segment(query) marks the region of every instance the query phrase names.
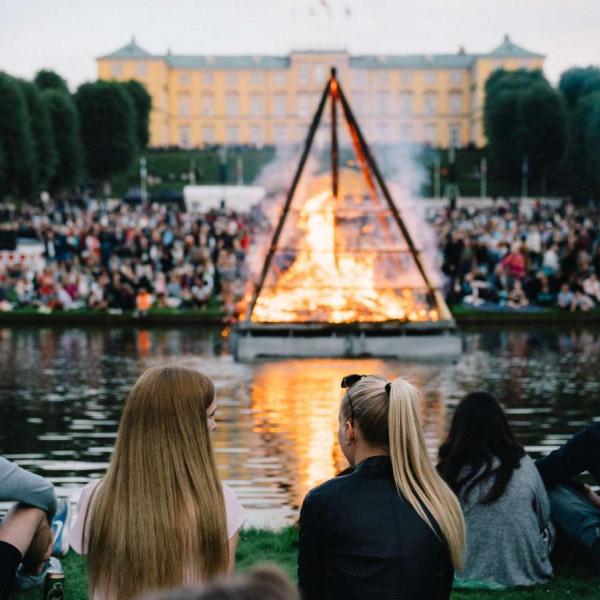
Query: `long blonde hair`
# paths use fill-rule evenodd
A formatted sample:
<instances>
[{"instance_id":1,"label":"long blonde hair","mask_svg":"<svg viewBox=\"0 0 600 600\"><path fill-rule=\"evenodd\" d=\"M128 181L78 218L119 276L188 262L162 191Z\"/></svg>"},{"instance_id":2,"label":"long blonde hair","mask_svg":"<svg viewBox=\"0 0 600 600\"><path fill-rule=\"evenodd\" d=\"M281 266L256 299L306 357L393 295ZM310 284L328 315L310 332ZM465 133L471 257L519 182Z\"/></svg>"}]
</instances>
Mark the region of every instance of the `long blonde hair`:
<instances>
[{"instance_id":1,"label":"long blonde hair","mask_svg":"<svg viewBox=\"0 0 600 600\"><path fill-rule=\"evenodd\" d=\"M173 366L148 369L137 381L127 398L109 468L90 504L89 521L88 577L91 597L96 589L104 595L117 600L128 600L147 590L167 588L208 579L226 572L229 559L224 498L209 437L207 410L215 398L215 389L211 380L196 370Z\"/></svg>"},{"instance_id":2,"label":"long blonde hair","mask_svg":"<svg viewBox=\"0 0 600 600\"><path fill-rule=\"evenodd\" d=\"M399 492L426 523L437 533L433 520L448 546L452 563L456 569L461 569L466 538L464 519L458 499L436 471L429 457L418 415L419 392L412 384L401 378L396 378L386 390L387 379L377 376L366 376L355 383L342 399L342 416L346 419L353 418L358 424L366 442L376 447L385 447L389 449L395 483ZM351 409L347 395L351 395Z\"/></svg>"}]
</instances>

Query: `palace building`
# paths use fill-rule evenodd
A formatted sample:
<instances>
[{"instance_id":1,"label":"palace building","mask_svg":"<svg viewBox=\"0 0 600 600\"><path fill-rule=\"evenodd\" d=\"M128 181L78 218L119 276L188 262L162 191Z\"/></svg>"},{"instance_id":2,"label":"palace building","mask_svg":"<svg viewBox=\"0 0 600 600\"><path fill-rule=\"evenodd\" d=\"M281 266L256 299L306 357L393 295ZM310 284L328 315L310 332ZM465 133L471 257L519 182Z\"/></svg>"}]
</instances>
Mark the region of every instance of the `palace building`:
<instances>
[{"instance_id":1,"label":"palace building","mask_svg":"<svg viewBox=\"0 0 600 600\"><path fill-rule=\"evenodd\" d=\"M344 51L293 51L287 56L246 55L232 56L153 54L141 48L134 39L121 49L97 59L99 79L120 81L135 79L144 85L152 97L153 106L150 125L150 146L177 146L189 148L215 144L285 145L299 143L304 139L310 118L316 106L331 66L337 67L338 75L370 143L391 144L404 142L421 143L442 147L485 144L482 120L486 79L496 69L543 69L544 56L524 49L505 37L501 44L490 52L479 54L466 53L462 48L454 54L374 55L352 55Z\"/></svg>"}]
</instances>

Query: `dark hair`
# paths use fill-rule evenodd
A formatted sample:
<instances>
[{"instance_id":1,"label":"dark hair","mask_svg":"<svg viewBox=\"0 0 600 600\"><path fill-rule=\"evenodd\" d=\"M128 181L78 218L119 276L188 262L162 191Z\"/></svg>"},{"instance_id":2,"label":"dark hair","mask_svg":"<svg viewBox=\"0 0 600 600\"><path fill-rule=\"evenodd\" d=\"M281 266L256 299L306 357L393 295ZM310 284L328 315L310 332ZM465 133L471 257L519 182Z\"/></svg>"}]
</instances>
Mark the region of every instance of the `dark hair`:
<instances>
[{"instance_id":1,"label":"dark hair","mask_svg":"<svg viewBox=\"0 0 600 600\"><path fill-rule=\"evenodd\" d=\"M446 441L440 447L437 469L447 483L459 497L466 499L475 486L490 477L494 478L493 484L485 496L479 501L483 504L492 503L502 496L512 476L513 471L518 468L525 451L515 438L502 407L492 394L479 391L466 395L456 409Z\"/></svg>"},{"instance_id":2,"label":"dark hair","mask_svg":"<svg viewBox=\"0 0 600 600\"><path fill-rule=\"evenodd\" d=\"M251 569L248 573L236 576L227 580L219 580L200 589L187 588L163 593L158 593L146 596L145 600L298 600L299 596L297 591L292 584L288 576L275 566L264 565Z\"/></svg>"}]
</instances>

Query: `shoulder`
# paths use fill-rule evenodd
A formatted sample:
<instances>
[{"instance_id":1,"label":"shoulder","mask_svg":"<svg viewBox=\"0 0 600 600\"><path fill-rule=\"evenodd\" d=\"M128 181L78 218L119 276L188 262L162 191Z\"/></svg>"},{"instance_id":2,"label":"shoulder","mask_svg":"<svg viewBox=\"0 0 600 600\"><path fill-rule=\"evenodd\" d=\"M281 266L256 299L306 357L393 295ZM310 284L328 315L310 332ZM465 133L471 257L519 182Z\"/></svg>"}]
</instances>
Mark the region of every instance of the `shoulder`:
<instances>
[{"instance_id":1,"label":"shoulder","mask_svg":"<svg viewBox=\"0 0 600 600\"><path fill-rule=\"evenodd\" d=\"M231 539L241 527L246 518L246 512L234 492L226 483L221 483L222 487L225 506L227 525L227 533L228 539Z\"/></svg>"},{"instance_id":2,"label":"shoulder","mask_svg":"<svg viewBox=\"0 0 600 600\"><path fill-rule=\"evenodd\" d=\"M90 504L95 492L98 488L102 480L97 479L91 481L82 489L77 507L77 513L71 527L70 537L70 544L73 550L79 554L87 554L87 546L90 523Z\"/></svg>"},{"instance_id":3,"label":"shoulder","mask_svg":"<svg viewBox=\"0 0 600 600\"><path fill-rule=\"evenodd\" d=\"M354 471L350 473L333 478L312 489L304 499L303 506L309 506L314 510L324 509L333 502L338 494L353 483L357 477Z\"/></svg>"}]
</instances>

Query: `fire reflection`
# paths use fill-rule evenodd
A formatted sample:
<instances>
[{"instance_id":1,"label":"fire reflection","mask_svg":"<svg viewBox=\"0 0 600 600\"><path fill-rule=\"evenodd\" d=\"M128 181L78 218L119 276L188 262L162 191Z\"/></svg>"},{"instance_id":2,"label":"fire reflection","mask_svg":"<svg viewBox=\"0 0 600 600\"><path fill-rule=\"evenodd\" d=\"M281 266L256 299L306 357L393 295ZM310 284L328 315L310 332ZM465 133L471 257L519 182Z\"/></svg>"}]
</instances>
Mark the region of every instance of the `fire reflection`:
<instances>
[{"instance_id":1,"label":"fire reflection","mask_svg":"<svg viewBox=\"0 0 600 600\"><path fill-rule=\"evenodd\" d=\"M256 368L252 390L253 431L263 437L269 443L264 445L270 456L285 461L290 494L289 503L296 507L300 505L304 496L309 489L332 477L348 465L337 442L338 425L337 420L339 404L342 394L340 383L342 377L350 373L362 373L377 374L392 379L400 372L401 365L375 359L356 360L334 359L304 359L264 363ZM433 455L437 449L437 444L445 428L444 407L441 393L424 394L421 413L421 417L428 445ZM421 389L432 373L426 369L417 369L409 374L410 380Z\"/></svg>"}]
</instances>

